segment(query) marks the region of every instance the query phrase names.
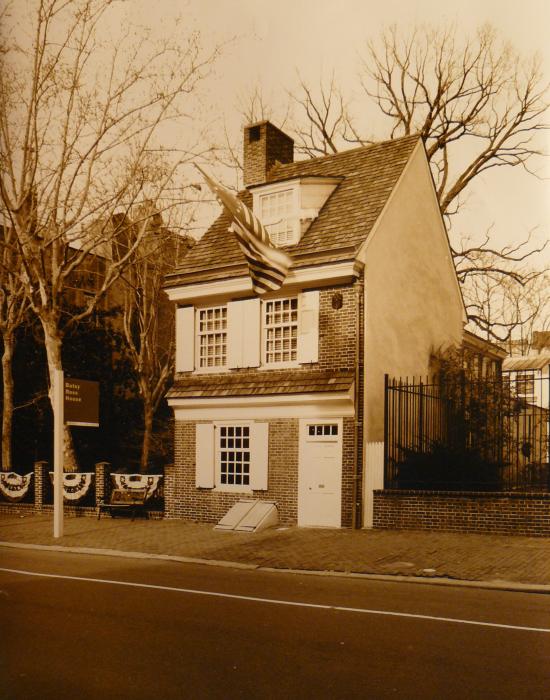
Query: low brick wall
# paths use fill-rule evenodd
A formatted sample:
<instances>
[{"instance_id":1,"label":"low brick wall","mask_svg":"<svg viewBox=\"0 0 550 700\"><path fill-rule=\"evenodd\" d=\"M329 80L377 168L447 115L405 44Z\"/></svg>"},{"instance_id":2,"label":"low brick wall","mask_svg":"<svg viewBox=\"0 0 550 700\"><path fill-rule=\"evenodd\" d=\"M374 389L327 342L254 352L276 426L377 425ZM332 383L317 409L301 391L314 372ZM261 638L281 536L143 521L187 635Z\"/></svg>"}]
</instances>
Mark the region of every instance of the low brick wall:
<instances>
[{"instance_id":1,"label":"low brick wall","mask_svg":"<svg viewBox=\"0 0 550 700\"><path fill-rule=\"evenodd\" d=\"M32 486L34 497L33 503L28 497L24 502L10 502L0 497L0 514L20 515L36 513L41 514L53 513L53 490L49 473L50 469L48 463L44 461L35 462ZM95 477L92 492L84 501L82 505L69 503L65 500L63 507L64 514L68 516L85 517L97 517L97 505L100 501L109 499L111 490L110 480L111 466L108 462L100 462L95 465ZM148 509L148 517L155 520L162 519L165 511L161 509Z\"/></svg>"},{"instance_id":2,"label":"low brick wall","mask_svg":"<svg viewBox=\"0 0 550 700\"><path fill-rule=\"evenodd\" d=\"M501 534L535 536L550 536L550 493L441 492L398 490L379 490L374 492L374 528L455 531L488 534Z\"/></svg>"}]
</instances>

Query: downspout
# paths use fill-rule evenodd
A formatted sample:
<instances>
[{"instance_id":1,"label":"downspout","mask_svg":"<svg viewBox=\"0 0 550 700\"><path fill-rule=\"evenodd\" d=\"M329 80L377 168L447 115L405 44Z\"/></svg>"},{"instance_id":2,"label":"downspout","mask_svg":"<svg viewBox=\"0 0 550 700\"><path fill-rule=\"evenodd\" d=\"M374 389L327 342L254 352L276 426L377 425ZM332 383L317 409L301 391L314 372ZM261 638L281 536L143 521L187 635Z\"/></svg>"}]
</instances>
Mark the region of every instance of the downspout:
<instances>
[{"instance_id":1,"label":"downspout","mask_svg":"<svg viewBox=\"0 0 550 700\"><path fill-rule=\"evenodd\" d=\"M359 443L359 432L361 427L360 414L361 390L360 392L361 369L360 365L361 361L361 316L363 289L362 279L358 277L354 284L355 296L355 365L354 369L355 373L354 384L354 434L353 457L352 520L352 529L360 529L362 525L362 516L361 512L362 502L362 492L361 488L362 480L362 475L359 470L359 456L362 451L362 447Z\"/></svg>"}]
</instances>

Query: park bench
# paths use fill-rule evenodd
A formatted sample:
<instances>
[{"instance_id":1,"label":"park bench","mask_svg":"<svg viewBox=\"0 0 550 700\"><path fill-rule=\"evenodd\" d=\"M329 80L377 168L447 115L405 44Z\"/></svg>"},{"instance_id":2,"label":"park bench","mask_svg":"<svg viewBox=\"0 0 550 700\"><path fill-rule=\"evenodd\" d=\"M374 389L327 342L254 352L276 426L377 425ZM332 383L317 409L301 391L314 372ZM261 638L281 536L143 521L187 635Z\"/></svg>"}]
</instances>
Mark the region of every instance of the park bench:
<instances>
[{"instance_id":1,"label":"park bench","mask_svg":"<svg viewBox=\"0 0 550 700\"><path fill-rule=\"evenodd\" d=\"M100 519L102 511L108 511L113 518L116 513L127 512L131 513L133 521L137 512L142 511L148 519L148 512L145 508L145 504L147 496L148 488L141 488L139 489L112 489L111 496L109 502L99 501L97 508L97 519Z\"/></svg>"}]
</instances>

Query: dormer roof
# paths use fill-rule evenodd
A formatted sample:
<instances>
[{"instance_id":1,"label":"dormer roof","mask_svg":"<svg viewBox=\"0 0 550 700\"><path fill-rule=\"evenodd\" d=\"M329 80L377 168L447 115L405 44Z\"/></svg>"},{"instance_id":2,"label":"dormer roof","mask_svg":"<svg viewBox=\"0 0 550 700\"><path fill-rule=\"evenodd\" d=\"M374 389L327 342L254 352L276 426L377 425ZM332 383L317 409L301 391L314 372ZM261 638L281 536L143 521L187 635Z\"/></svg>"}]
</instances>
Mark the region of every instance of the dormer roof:
<instances>
[{"instance_id":1,"label":"dormer roof","mask_svg":"<svg viewBox=\"0 0 550 700\"><path fill-rule=\"evenodd\" d=\"M415 135L375 144L315 159L284 164L276 163L267 173L266 185L302 177L320 177L337 178L339 183L299 242L284 249L294 258L293 269L313 264L353 259L375 224L420 139ZM178 270L167 278L167 287L247 274L246 262L234 236L228 232L230 218L224 211L189 253ZM247 206L252 207L252 193L245 189L237 195Z\"/></svg>"}]
</instances>

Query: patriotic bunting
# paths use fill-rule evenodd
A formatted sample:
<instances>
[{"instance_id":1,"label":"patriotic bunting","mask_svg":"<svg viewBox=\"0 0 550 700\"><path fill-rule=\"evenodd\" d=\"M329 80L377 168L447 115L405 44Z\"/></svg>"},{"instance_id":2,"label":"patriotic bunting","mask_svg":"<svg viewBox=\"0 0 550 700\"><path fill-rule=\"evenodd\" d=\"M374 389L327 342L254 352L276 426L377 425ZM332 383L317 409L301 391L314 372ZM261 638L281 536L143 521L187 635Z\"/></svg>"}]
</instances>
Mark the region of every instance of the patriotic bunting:
<instances>
[{"instance_id":1,"label":"patriotic bunting","mask_svg":"<svg viewBox=\"0 0 550 700\"><path fill-rule=\"evenodd\" d=\"M86 496L94 480L95 476L94 472L65 472L63 475L63 492L64 500L72 501L76 501L80 500ZM54 484L54 472L49 472L51 483Z\"/></svg>"},{"instance_id":2,"label":"patriotic bunting","mask_svg":"<svg viewBox=\"0 0 550 700\"><path fill-rule=\"evenodd\" d=\"M0 472L0 492L8 501L15 502L22 500L26 495L29 489L33 473L33 472L24 475L20 475L14 472Z\"/></svg>"}]
</instances>

